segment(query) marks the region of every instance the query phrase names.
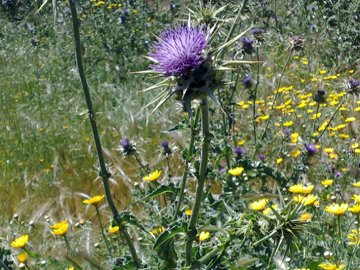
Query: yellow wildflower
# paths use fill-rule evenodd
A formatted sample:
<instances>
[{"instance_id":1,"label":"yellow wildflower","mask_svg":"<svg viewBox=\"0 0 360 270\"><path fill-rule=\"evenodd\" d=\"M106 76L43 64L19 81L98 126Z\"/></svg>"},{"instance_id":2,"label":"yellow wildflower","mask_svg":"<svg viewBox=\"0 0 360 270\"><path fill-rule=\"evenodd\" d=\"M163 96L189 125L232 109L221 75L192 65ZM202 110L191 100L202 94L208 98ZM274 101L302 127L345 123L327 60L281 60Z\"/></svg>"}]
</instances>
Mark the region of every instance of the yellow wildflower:
<instances>
[{"instance_id":1,"label":"yellow wildflower","mask_svg":"<svg viewBox=\"0 0 360 270\"><path fill-rule=\"evenodd\" d=\"M155 170L155 171L146 176L143 177L143 180L153 182L151 181L156 181L160 176L162 172L161 170L159 171L160 170Z\"/></svg>"},{"instance_id":2,"label":"yellow wildflower","mask_svg":"<svg viewBox=\"0 0 360 270\"><path fill-rule=\"evenodd\" d=\"M114 226L114 227L111 225L109 225L108 230L109 233L114 234L118 232L119 230L119 226Z\"/></svg>"},{"instance_id":3,"label":"yellow wildflower","mask_svg":"<svg viewBox=\"0 0 360 270\"><path fill-rule=\"evenodd\" d=\"M228 173L233 176L237 176L241 175L244 170L244 168L242 167L238 167L228 170Z\"/></svg>"},{"instance_id":4,"label":"yellow wildflower","mask_svg":"<svg viewBox=\"0 0 360 270\"><path fill-rule=\"evenodd\" d=\"M60 236L65 236L68 230L69 225L67 221L65 220L51 226L52 230L52 234Z\"/></svg>"},{"instance_id":5,"label":"yellow wildflower","mask_svg":"<svg viewBox=\"0 0 360 270\"><path fill-rule=\"evenodd\" d=\"M191 216L192 214L192 210L191 209L187 209L186 211L185 209L185 215L187 216Z\"/></svg>"},{"instance_id":6,"label":"yellow wildflower","mask_svg":"<svg viewBox=\"0 0 360 270\"><path fill-rule=\"evenodd\" d=\"M297 133L292 133L290 136L291 143L295 143L294 144L298 142L298 140L299 134Z\"/></svg>"},{"instance_id":7,"label":"yellow wildflower","mask_svg":"<svg viewBox=\"0 0 360 270\"><path fill-rule=\"evenodd\" d=\"M203 231L197 236L199 237L199 241L201 242L206 240L210 238L211 234L209 233L211 232Z\"/></svg>"},{"instance_id":8,"label":"yellow wildflower","mask_svg":"<svg viewBox=\"0 0 360 270\"><path fill-rule=\"evenodd\" d=\"M252 202L249 206L249 208L256 211L260 211L264 210L268 201L268 199L263 199L256 201Z\"/></svg>"},{"instance_id":9,"label":"yellow wildflower","mask_svg":"<svg viewBox=\"0 0 360 270\"><path fill-rule=\"evenodd\" d=\"M27 254L25 251L24 253L20 253L17 257L17 258L20 263L24 263L24 265L27 261L27 257L28 259Z\"/></svg>"},{"instance_id":10,"label":"yellow wildflower","mask_svg":"<svg viewBox=\"0 0 360 270\"><path fill-rule=\"evenodd\" d=\"M15 248L21 248L25 247L26 244L28 240L28 235L24 235L20 237L15 239L16 240L12 241L11 246Z\"/></svg>"},{"instance_id":11,"label":"yellow wildflower","mask_svg":"<svg viewBox=\"0 0 360 270\"><path fill-rule=\"evenodd\" d=\"M343 215L345 213L348 207L348 205L349 204L345 203L340 204L334 203L325 208L325 211L334 215L338 215L336 216Z\"/></svg>"},{"instance_id":12,"label":"yellow wildflower","mask_svg":"<svg viewBox=\"0 0 360 270\"><path fill-rule=\"evenodd\" d=\"M298 193L307 194L311 193L314 188L314 185L305 186L302 184L298 184L291 186L289 189L290 192L294 193Z\"/></svg>"},{"instance_id":13,"label":"yellow wildflower","mask_svg":"<svg viewBox=\"0 0 360 270\"><path fill-rule=\"evenodd\" d=\"M339 265L330 263L328 262L324 263L322 263L318 265L321 268L327 270L342 270L346 267L345 266L343 263Z\"/></svg>"},{"instance_id":14,"label":"yellow wildflower","mask_svg":"<svg viewBox=\"0 0 360 270\"><path fill-rule=\"evenodd\" d=\"M238 146L243 146L245 144L245 140L241 140L237 142Z\"/></svg>"},{"instance_id":15,"label":"yellow wildflower","mask_svg":"<svg viewBox=\"0 0 360 270\"><path fill-rule=\"evenodd\" d=\"M351 233L348 234L347 237L349 240L349 244L352 245L360 245L360 230L351 230Z\"/></svg>"},{"instance_id":16,"label":"yellow wildflower","mask_svg":"<svg viewBox=\"0 0 360 270\"><path fill-rule=\"evenodd\" d=\"M165 233L165 227L161 226L157 226L155 227L151 230L151 234L155 236L157 236L163 233L164 231Z\"/></svg>"},{"instance_id":17,"label":"yellow wildflower","mask_svg":"<svg viewBox=\"0 0 360 270\"><path fill-rule=\"evenodd\" d=\"M360 187L360 181L356 182L351 184L354 186L355 187Z\"/></svg>"},{"instance_id":18,"label":"yellow wildflower","mask_svg":"<svg viewBox=\"0 0 360 270\"><path fill-rule=\"evenodd\" d=\"M267 207L267 208L263 210L263 214L265 215L267 215L273 210L271 209L277 210L278 209L278 205L276 204L274 204L270 207L272 207L272 209L269 207Z\"/></svg>"},{"instance_id":19,"label":"yellow wildflower","mask_svg":"<svg viewBox=\"0 0 360 270\"><path fill-rule=\"evenodd\" d=\"M305 213L303 214L299 217L300 222L301 221L306 222L310 220L312 218L312 214L308 213Z\"/></svg>"},{"instance_id":20,"label":"yellow wildflower","mask_svg":"<svg viewBox=\"0 0 360 270\"><path fill-rule=\"evenodd\" d=\"M283 158L280 158L276 159L276 164L279 164L283 162Z\"/></svg>"},{"instance_id":21,"label":"yellow wildflower","mask_svg":"<svg viewBox=\"0 0 360 270\"><path fill-rule=\"evenodd\" d=\"M291 158L292 157L296 157L295 158L299 156L301 153L302 152L298 149L295 150L290 153Z\"/></svg>"},{"instance_id":22,"label":"yellow wildflower","mask_svg":"<svg viewBox=\"0 0 360 270\"><path fill-rule=\"evenodd\" d=\"M356 118L354 117L348 117L350 118L346 118L345 121L346 123L350 123L356 121Z\"/></svg>"},{"instance_id":23,"label":"yellow wildflower","mask_svg":"<svg viewBox=\"0 0 360 270\"><path fill-rule=\"evenodd\" d=\"M92 197L93 198L83 200L83 203L86 204L90 204L97 205L100 201L104 199L105 195L99 195Z\"/></svg>"},{"instance_id":24,"label":"yellow wildflower","mask_svg":"<svg viewBox=\"0 0 360 270\"><path fill-rule=\"evenodd\" d=\"M326 179L322 181L321 184L325 187L327 187L333 184L334 180L330 179Z\"/></svg>"},{"instance_id":25,"label":"yellow wildflower","mask_svg":"<svg viewBox=\"0 0 360 270\"><path fill-rule=\"evenodd\" d=\"M360 215L360 204L356 204L348 208L349 211L356 215Z\"/></svg>"},{"instance_id":26,"label":"yellow wildflower","mask_svg":"<svg viewBox=\"0 0 360 270\"><path fill-rule=\"evenodd\" d=\"M284 123L283 126L288 127L293 125L294 124L293 121L288 121Z\"/></svg>"},{"instance_id":27,"label":"yellow wildflower","mask_svg":"<svg viewBox=\"0 0 360 270\"><path fill-rule=\"evenodd\" d=\"M360 203L360 195L356 194L355 193L352 197L352 199L356 201L358 203Z\"/></svg>"},{"instance_id":28,"label":"yellow wildflower","mask_svg":"<svg viewBox=\"0 0 360 270\"><path fill-rule=\"evenodd\" d=\"M328 154L332 153L333 151L334 153L334 149L332 148L324 148L324 152L326 152Z\"/></svg>"},{"instance_id":29,"label":"yellow wildflower","mask_svg":"<svg viewBox=\"0 0 360 270\"><path fill-rule=\"evenodd\" d=\"M314 205L315 206L319 205L319 200L318 196L311 194L310 194L306 196L301 195L297 195L293 197L293 201L296 202L303 204L305 206L310 206Z\"/></svg>"}]
</instances>

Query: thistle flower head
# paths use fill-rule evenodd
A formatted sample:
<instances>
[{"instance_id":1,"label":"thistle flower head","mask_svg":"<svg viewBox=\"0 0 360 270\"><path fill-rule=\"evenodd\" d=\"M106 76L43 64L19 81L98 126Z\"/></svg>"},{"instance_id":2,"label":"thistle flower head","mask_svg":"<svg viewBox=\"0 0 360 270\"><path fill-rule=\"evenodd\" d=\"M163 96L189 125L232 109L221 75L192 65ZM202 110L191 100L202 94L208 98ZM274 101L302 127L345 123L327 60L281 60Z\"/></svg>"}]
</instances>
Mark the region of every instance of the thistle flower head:
<instances>
[{"instance_id":1,"label":"thistle flower head","mask_svg":"<svg viewBox=\"0 0 360 270\"><path fill-rule=\"evenodd\" d=\"M161 34L159 39L154 45L149 55L156 64L149 66L156 71L162 73L166 76L184 76L190 72L201 63L203 62L202 52L206 47L208 43L207 40L207 36L206 32L199 28L188 26L179 26L175 28L166 30Z\"/></svg>"}]
</instances>

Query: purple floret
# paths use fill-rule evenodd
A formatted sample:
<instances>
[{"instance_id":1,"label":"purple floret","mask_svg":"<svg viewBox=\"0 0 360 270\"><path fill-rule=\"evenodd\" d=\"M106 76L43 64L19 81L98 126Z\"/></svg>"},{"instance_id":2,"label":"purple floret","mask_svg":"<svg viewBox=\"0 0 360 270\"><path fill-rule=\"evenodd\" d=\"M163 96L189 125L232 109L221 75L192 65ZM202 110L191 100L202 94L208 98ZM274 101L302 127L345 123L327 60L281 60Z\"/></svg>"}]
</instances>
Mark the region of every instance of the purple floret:
<instances>
[{"instance_id":1,"label":"purple floret","mask_svg":"<svg viewBox=\"0 0 360 270\"><path fill-rule=\"evenodd\" d=\"M175 28L166 30L161 34L159 39L153 46L149 55L155 62L156 64L149 66L154 70L168 76L183 76L192 70L202 62L203 62L202 51L207 47L207 36L205 32L198 28L185 26L179 26Z\"/></svg>"}]
</instances>

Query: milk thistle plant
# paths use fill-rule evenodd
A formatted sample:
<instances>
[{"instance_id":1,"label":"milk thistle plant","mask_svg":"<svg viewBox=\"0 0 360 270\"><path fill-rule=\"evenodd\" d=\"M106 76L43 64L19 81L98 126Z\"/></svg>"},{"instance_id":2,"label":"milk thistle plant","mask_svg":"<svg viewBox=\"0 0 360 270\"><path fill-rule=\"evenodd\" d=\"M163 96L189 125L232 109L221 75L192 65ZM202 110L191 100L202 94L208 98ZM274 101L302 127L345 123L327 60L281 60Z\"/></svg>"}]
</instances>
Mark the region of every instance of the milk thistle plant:
<instances>
[{"instance_id":1,"label":"milk thistle plant","mask_svg":"<svg viewBox=\"0 0 360 270\"><path fill-rule=\"evenodd\" d=\"M192 101L199 100L200 104L196 111L192 125L190 121L192 132L189 144L187 163L191 160L193 152L194 142L194 131L199 120L201 119L202 142L195 200L193 205L186 235L187 235L185 257L187 266L191 266L193 259L193 243L197 236L197 223L202 204L205 182L207 177L209 153L209 147L212 136L210 132L210 123L208 97L223 111L219 101L213 91L225 83L217 75L217 71L225 70L230 66L234 66L246 63L253 63L250 61L227 61L223 59L224 53L236 42L242 38L246 31L231 39L232 31L228 35L229 39L223 44L217 46L213 46L212 41L219 32L221 28L217 22L212 23L211 21L197 26L191 23L190 17L186 25L179 25L165 30L159 37L151 49L148 58L155 64L149 65L153 71L160 74L166 78L164 80L146 89L145 91L160 88L166 89L158 95L151 104L157 103L155 110L173 95L181 102L191 121L192 119ZM177 203L174 215L176 218L180 211L186 185L188 172L187 164L180 185L180 190L178 194ZM214 14L221 12L222 8L213 11ZM237 21L238 18L234 20L234 25Z\"/></svg>"}]
</instances>

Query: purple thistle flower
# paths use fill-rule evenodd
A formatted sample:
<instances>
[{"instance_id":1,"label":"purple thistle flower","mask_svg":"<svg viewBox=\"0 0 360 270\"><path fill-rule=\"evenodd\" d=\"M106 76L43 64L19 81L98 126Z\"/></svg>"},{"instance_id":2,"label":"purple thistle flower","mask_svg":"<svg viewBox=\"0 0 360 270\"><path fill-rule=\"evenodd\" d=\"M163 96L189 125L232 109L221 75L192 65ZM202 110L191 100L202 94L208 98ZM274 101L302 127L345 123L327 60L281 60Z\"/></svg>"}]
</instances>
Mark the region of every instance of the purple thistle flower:
<instances>
[{"instance_id":1,"label":"purple thistle flower","mask_svg":"<svg viewBox=\"0 0 360 270\"><path fill-rule=\"evenodd\" d=\"M305 147L307 151L308 155L311 155L309 156L313 155L318 151L315 144L311 143L310 144L306 144Z\"/></svg>"},{"instance_id":2,"label":"purple thistle flower","mask_svg":"<svg viewBox=\"0 0 360 270\"><path fill-rule=\"evenodd\" d=\"M266 155L262 153L261 152L258 156L258 158L262 161L264 161L266 157Z\"/></svg>"},{"instance_id":3,"label":"purple thistle flower","mask_svg":"<svg viewBox=\"0 0 360 270\"><path fill-rule=\"evenodd\" d=\"M242 81L243 85L247 88L250 88L252 85L252 79L250 75L246 75L243 79Z\"/></svg>"},{"instance_id":4,"label":"purple thistle flower","mask_svg":"<svg viewBox=\"0 0 360 270\"><path fill-rule=\"evenodd\" d=\"M245 150L244 149L239 147L235 147L234 150L234 154L236 155L236 159L238 159L242 157L245 153Z\"/></svg>"},{"instance_id":5,"label":"purple thistle flower","mask_svg":"<svg viewBox=\"0 0 360 270\"><path fill-rule=\"evenodd\" d=\"M172 151L169 146L169 142L165 140L165 141L162 142L161 145L163 148L165 156L166 155L170 155L172 152Z\"/></svg>"},{"instance_id":6,"label":"purple thistle flower","mask_svg":"<svg viewBox=\"0 0 360 270\"><path fill-rule=\"evenodd\" d=\"M350 87L352 90L357 89L360 85L360 81L359 81L355 79L350 79L348 82Z\"/></svg>"},{"instance_id":7,"label":"purple thistle flower","mask_svg":"<svg viewBox=\"0 0 360 270\"><path fill-rule=\"evenodd\" d=\"M166 30L161 34L159 39L153 46L149 55L156 64L150 66L150 68L167 76L183 76L187 74L200 64L203 62L202 51L207 47L207 33L198 28L186 26L179 26L175 28Z\"/></svg>"},{"instance_id":8,"label":"purple thistle flower","mask_svg":"<svg viewBox=\"0 0 360 270\"><path fill-rule=\"evenodd\" d=\"M336 171L335 173L335 177L339 178L343 176L341 175L343 175L341 171Z\"/></svg>"},{"instance_id":9,"label":"purple thistle flower","mask_svg":"<svg viewBox=\"0 0 360 270\"><path fill-rule=\"evenodd\" d=\"M123 138L125 139L121 139L120 144L120 145L122 148L124 154L127 155L128 155L132 154L135 150L135 149L128 138Z\"/></svg>"},{"instance_id":10,"label":"purple thistle flower","mask_svg":"<svg viewBox=\"0 0 360 270\"><path fill-rule=\"evenodd\" d=\"M242 46L243 48L246 53L251 53L253 49L253 44L254 40L249 37L247 37L245 36L240 39L242 43Z\"/></svg>"}]
</instances>

